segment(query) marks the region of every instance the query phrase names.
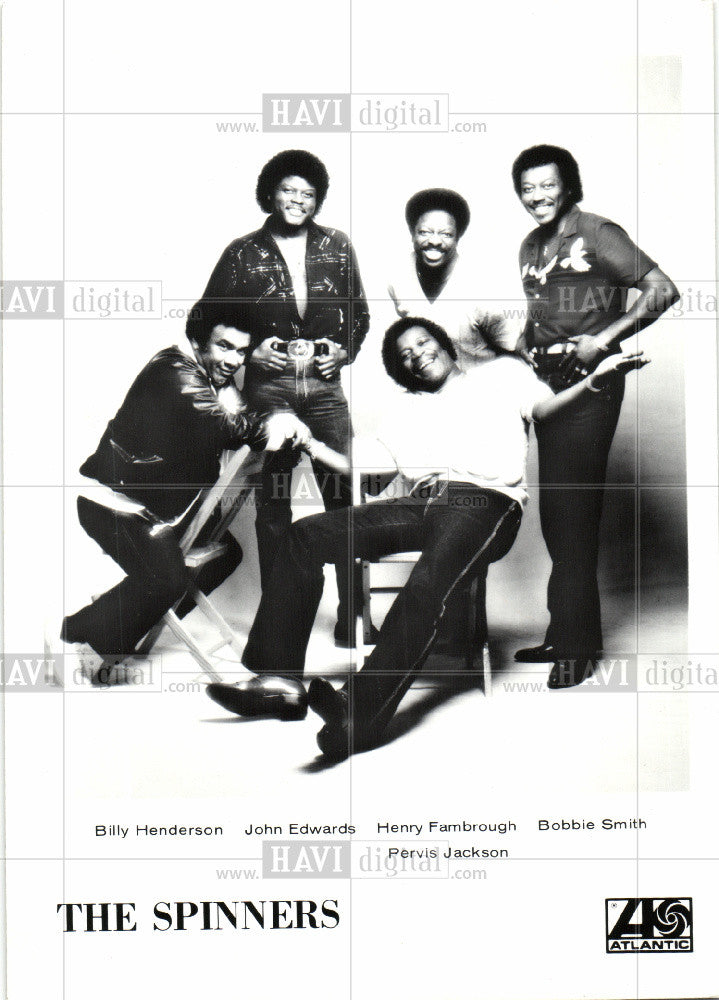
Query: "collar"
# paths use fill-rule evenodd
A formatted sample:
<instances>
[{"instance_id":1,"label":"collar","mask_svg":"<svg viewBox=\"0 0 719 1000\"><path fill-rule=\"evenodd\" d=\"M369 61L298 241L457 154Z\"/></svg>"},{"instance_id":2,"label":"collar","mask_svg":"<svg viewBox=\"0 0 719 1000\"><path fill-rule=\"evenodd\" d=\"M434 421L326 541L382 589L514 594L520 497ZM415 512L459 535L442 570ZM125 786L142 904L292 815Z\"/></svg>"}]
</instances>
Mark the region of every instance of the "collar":
<instances>
[{"instance_id":1,"label":"collar","mask_svg":"<svg viewBox=\"0 0 719 1000\"><path fill-rule=\"evenodd\" d=\"M279 249L272 233L270 225L271 216L268 216L258 233L257 242L261 243L264 248L279 252ZM307 225L307 249L313 248L325 235L325 230L310 219Z\"/></svg>"},{"instance_id":2,"label":"collar","mask_svg":"<svg viewBox=\"0 0 719 1000\"><path fill-rule=\"evenodd\" d=\"M564 218L565 222L562 236L563 238L575 235L578 229L579 218L581 213L581 211L575 203L565 215Z\"/></svg>"},{"instance_id":3,"label":"collar","mask_svg":"<svg viewBox=\"0 0 719 1000\"><path fill-rule=\"evenodd\" d=\"M217 395L217 390L204 367L199 360L192 346L188 341L187 346L181 343L174 345L177 350L194 364L205 379L213 392Z\"/></svg>"},{"instance_id":4,"label":"collar","mask_svg":"<svg viewBox=\"0 0 719 1000\"><path fill-rule=\"evenodd\" d=\"M576 234L578 228L579 218L582 210L575 204L563 215L564 225L561 238L562 240ZM541 245L547 242L543 234L543 227L539 226L530 232L526 239L526 247Z\"/></svg>"}]
</instances>

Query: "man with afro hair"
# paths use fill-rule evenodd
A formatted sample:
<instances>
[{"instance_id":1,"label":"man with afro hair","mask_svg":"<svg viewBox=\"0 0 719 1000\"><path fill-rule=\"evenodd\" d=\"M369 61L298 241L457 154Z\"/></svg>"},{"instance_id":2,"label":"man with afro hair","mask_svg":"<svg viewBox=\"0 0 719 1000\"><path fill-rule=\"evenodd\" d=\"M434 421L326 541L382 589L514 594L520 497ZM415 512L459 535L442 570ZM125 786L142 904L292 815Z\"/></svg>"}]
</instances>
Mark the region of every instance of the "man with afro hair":
<instances>
[{"instance_id":1,"label":"man with afro hair","mask_svg":"<svg viewBox=\"0 0 719 1000\"><path fill-rule=\"evenodd\" d=\"M241 310L252 339L244 389L250 408L259 412L291 411L311 429L314 436L345 456L349 454L351 430L349 410L340 379L340 368L353 362L369 327L369 313L352 244L345 234L314 222L327 194L329 179L325 165L306 150L284 150L270 159L261 169L256 186L256 201L268 217L261 228L232 242L221 255L204 293L206 298L222 300L225 305ZM262 587L266 586L276 554L292 519L289 484L296 455L286 450L265 461L256 524ZM349 555L337 568L339 601L335 640L340 647L354 644L355 613L350 595L352 559ZM313 470L327 511L351 504L351 477L330 471L318 460L313 460Z\"/></svg>"},{"instance_id":2,"label":"man with afro hair","mask_svg":"<svg viewBox=\"0 0 719 1000\"><path fill-rule=\"evenodd\" d=\"M385 332L382 354L388 375L407 391L377 440L369 443L362 467L381 473L399 471L410 489L407 495L299 519L292 525L265 590L243 654L243 662L256 676L233 685L210 684L206 691L215 702L240 715L302 720L309 706L325 721L317 742L324 755L338 757L375 744L431 651L446 602L460 585L503 556L513 544L527 499L525 468L529 423L558 423L587 396L608 392L613 378L649 363L640 353L607 356L590 376L556 396L523 361L506 354L464 373L458 367L456 349L446 330L421 317L404 317ZM314 677L306 692L303 680L307 648L323 587L323 565L343 558L348 521L351 525L357 556L370 560L396 552L420 550L420 557L385 618L374 649L360 670L338 691L326 678ZM316 442L307 445L311 455Z\"/></svg>"}]
</instances>

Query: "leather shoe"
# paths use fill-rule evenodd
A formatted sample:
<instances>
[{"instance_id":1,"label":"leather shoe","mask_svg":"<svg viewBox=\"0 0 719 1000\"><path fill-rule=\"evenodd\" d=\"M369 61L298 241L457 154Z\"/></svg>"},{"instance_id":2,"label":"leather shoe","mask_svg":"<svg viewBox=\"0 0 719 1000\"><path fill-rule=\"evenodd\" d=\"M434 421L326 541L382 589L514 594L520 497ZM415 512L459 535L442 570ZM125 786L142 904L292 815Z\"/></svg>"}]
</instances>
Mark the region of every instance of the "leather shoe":
<instances>
[{"instance_id":1,"label":"leather shoe","mask_svg":"<svg viewBox=\"0 0 719 1000\"><path fill-rule=\"evenodd\" d=\"M327 723L317 734L317 744L322 753L330 759L343 760L356 750L364 749L371 745L374 734L350 723L348 694L343 689L335 690L327 679L319 677L312 680L308 693L309 706Z\"/></svg>"},{"instance_id":2,"label":"leather shoe","mask_svg":"<svg viewBox=\"0 0 719 1000\"><path fill-rule=\"evenodd\" d=\"M356 644L356 626L350 628L344 624L336 623L334 630L334 645L338 648L355 648ZM364 645L376 645L380 631L373 625L371 625L369 640L364 643Z\"/></svg>"},{"instance_id":3,"label":"leather shoe","mask_svg":"<svg viewBox=\"0 0 719 1000\"><path fill-rule=\"evenodd\" d=\"M241 681L233 685L214 683L208 685L206 690L209 697L228 711L247 717L258 718L274 718L286 721L303 720L307 714L307 695L303 684L296 680L269 675L264 675Z\"/></svg>"},{"instance_id":4,"label":"leather shoe","mask_svg":"<svg viewBox=\"0 0 719 1000\"><path fill-rule=\"evenodd\" d=\"M572 658L555 661L550 671L547 682L547 687L554 690L577 686L592 676L596 667L596 659L584 657Z\"/></svg>"},{"instance_id":5,"label":"leather shoe","mask_svg":"<svg viewBox=\"0 0 719 1000\"><path fill-rule=\"evenodd\" d=\"M337 691L327 679L320 677L316 677L311 681L308 691L308 706L319 715L325 723L335 726L347 725L349 713L347 692L341 689Z\"/></svg>"}]
</instances>

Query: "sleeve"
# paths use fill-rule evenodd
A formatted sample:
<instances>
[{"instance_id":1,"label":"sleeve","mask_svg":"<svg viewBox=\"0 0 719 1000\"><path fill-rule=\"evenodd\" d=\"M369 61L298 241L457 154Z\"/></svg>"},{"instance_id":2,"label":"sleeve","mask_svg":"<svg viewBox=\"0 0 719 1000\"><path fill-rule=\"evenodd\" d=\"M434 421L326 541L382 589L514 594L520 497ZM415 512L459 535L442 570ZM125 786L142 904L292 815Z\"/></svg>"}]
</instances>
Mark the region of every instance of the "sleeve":
<instances>
[{"instance_id":1,"label":"sleeve","mask_svg":"<svg viewBox=\"0 0 719 1000\"><path fill-rule=\"evenodd\" d=\"M200 370L189 361L186 365L177 365L177 373L180 407L184 412L191 411L193 425L198 426L202 437L210 439L220 449L233 449L247 443L254 449L262 449L267 439L264 421L264 415L244 412L232 413L223 407Z\"/></svg>"},{"instance_id":2,"label":"sleeve","mask_svg":"<svg viewBox=\"0 0 719 1000\"><path fill-rule=\"evenodd\" d=\"M658 265L640 249L620 226L607 220L600 225L597 235L597 257L622 286L632 287Z\"/></svg>"},{"instance_id":3,"label":"sleeve","mask_svg":"<svg viewBox=\"0 0 719 1000\"><path fill-rule=\"evenodd\" d=\"M520 405L519 407L522 418L529 424L533 421L533 410L536 405L551 398L555 395L552 389L538 378L529 366L517 360L516 376L517 382L517 392Z\"/></svg>"},{"instance_id":4,"label":"sleeve","mask_svg":"<svg viewBox=\"0 0 719 1000\"><path fill-rule=\"evenodd\" d=\"M346 348L349 358L349 363L353 362L363 343L369 328L369 311L362 283L356 255L352 245L348 240L348 246L350 273L350 309L349 342Z\"/></svg>"},{"instance_id":5,"label":"sleeve","mask_svg":"<svg viewBox=\"0 0 719 1000\"><path fill-rule=\"evenodd\" d=\"M520 245L518 256L518 263L521 280L524 278L524 269L526 264L528 264L528 247L533 241L533 231L523 239Z\"/></svg>"},{"instance_id":6,"label":"sleeve","mask_svg":"<svg viewBox=\"0 0 719 1000\"><path fill-rule=\"evenodd\" d=\"M229 298L237 294L239 286L239 274L238 259L236 243L233 242L224 250L212 272L202 298L218 299Z\"/></svg>"}]
</instances>

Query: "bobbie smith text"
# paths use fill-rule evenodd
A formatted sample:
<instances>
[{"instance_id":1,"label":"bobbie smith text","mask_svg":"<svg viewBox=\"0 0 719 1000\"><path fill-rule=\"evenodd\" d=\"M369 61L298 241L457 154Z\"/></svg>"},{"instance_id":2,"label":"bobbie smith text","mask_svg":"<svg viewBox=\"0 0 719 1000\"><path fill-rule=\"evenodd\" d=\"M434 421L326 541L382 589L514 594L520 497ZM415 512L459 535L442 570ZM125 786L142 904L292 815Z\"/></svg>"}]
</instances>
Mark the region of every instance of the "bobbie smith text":
<instances>
[{"instance_id":1,"label":"bobbie smith text","mask_svg":"<svg viewBox=\"0 0 719 1000\"><path fill-rule=\"evenodd\" d=\"M193 901L157 902L153 908L153 931L221 930L284 929L334 929L339 925L338 900L255 900L238 901ZM99 903L62 903L57 905L57 912L61 915L64 932L130 932L138 930L136 903L103 902Z\"/></svg>"}]
</instances>

